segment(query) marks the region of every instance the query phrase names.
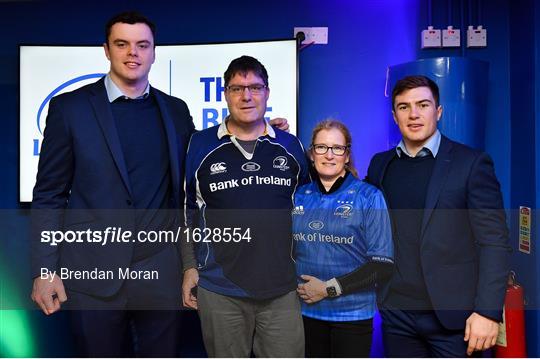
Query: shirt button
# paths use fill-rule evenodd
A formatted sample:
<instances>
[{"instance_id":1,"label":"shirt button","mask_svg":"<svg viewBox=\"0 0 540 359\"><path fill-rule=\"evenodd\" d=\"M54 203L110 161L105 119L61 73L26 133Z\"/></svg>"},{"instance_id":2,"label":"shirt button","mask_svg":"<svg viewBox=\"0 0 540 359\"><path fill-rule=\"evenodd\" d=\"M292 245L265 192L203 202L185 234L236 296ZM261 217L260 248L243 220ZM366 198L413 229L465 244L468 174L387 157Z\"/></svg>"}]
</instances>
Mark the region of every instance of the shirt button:
<instances>
[{"instance_id":1,"label":"shirt button","mask_svg":"<svg viewBox=\"0 0 540 359\"><path fill-rule=\"evenodd\" d=\"M132 205L132 201L129 199L127 199L126 202L128 206L131 206Z\"/></svg>"}]
</instances>

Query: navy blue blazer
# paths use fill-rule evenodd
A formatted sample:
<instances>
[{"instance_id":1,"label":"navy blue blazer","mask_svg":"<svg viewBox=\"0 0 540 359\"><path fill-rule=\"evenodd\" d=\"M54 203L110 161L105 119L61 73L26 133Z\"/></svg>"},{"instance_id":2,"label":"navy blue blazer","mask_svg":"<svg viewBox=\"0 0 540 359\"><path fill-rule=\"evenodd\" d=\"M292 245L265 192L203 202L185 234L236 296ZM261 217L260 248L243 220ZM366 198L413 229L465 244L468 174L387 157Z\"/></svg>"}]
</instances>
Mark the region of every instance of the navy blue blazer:
<instances>
[{"instance_id":1,"label":"navy blue blazer","mask_svg":"<svg viewBox=\"0 0 540 359\"><path fill-rule=\"evenodd\" d=\"M134 227L132 192L123 154L103 79L76 90L54 97L50 102L43 142L41 150L37 178L33 193L32 212L32 276L38 276L41 268L56 270L61 267L77 270L90 270L94 268L117 271L119 267L128 267L132 257L133 243L110 243L104 246L93 243L64 243L58 246L52 246L40 242L41 230L103 230L110 226L133 231ZM159 107L166 134L169 153L172 188L169 208L182 208L184 197L183 184L185 155L190 136L195 129L187 106L184 101L151 88ZM108 296L117 292L123 281L115 276L115 280L108 281L92 280L81 280L63 281L70 289L98 296Z\"/></svg>"},{"instance_id":2,"label":"navy blue blazer","mask_svg":"<svg viewBox=\"0 0 540 359\"><path fill-rule=\"evenodd\" d=\"M442 136L440 147L435 162L427 193L421 233L421 247L420 251L421 265L428 293L437 316L446 329L464 329L467 317L474 311L489 318L501 321L502 311L509 268L509 256L508 233L500 187L495 175L492 161L486 153L478 151ZM394 148L388 151L376 154L371 161L366 179L384 192L382 185L386 169L391 160L397 155ZM388 292L388 283L381 288L379 301L383 304Z\"/></svg>"}]
</instances>

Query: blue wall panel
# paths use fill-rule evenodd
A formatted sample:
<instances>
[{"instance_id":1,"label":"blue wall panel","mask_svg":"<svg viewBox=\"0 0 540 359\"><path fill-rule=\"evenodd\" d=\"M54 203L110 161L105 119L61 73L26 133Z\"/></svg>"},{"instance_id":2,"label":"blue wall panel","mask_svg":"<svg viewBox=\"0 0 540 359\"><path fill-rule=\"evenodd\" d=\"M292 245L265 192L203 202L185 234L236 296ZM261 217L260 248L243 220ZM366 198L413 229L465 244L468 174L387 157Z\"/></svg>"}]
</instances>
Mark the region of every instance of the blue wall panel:
<instances>
[{"instance_id":1,"label":"blue wall panel","mask_svg":"<svg viewBox=\"0 0 540 359\"><path fill-rule=\"evenodd\" d=\"M515 3L511 6L509 15L510 29L510 51L511 55L510 70L511 105L511 141L512 145L511 160L511 197L512 201L511 206L516 209L520 206L525 206L533 208L533 219L536 213L537 201L535 195L538 182L536 175L538 164L538 157L536 156L535 131L536 125L535 92L536 84L533 80L535 72L535 54L539 50L535 45L535 14L533 10L535 6L535 1L528 0ZM540 288L538 272L540 265L536 242L536 221L533 220L531 254L525 254L518 251L518 243L519 219L517 210L513 210L512 214L511 237L512 245L515 250L512 257L512 264L518 279L524 287L528 311L526 317L527 343L528 356L539 357L538 330L539 317L538 312Z\"/></svg>"}]
</instances>

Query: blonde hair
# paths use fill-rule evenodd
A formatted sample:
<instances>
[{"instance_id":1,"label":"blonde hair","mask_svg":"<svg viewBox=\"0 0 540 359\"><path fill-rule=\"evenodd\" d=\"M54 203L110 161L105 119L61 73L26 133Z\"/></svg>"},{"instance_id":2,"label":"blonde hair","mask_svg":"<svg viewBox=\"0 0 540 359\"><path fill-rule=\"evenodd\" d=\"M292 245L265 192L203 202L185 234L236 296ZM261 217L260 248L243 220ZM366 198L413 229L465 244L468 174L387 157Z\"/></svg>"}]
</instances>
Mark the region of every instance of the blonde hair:
<instances>
[{"instance_id":1,"label":"blonde hair","mask_svg":"<svg viewBox=\"0 0 540 359\"><path fill-rule=\"evenodd\" d=\"M353 163L353 156L351 148L352 144L352 139L351 134L349 130L344 123L340 121L333 118L327 118L316 125L313 130L310 148L311 150L317 135L320 131L325 130L336 129L341 132L345 139L349 156L349 161L345 165L345 169L349 171L353 176L358 178L358 174L356 169Z\"/></svg>"}]
</instances>

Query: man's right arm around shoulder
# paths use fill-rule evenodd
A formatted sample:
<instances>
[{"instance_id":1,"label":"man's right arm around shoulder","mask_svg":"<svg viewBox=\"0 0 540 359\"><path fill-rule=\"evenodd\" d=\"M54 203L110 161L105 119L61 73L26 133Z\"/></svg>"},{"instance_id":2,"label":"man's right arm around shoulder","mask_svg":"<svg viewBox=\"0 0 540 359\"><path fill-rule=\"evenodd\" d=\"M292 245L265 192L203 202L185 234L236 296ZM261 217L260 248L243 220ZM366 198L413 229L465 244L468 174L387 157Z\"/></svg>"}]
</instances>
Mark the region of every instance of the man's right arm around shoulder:
<instances>
[{"instance_id":1,"label":"man's right arm around shoulder","mask_svg":"<svg viewBox=\"0 0 540 359\"><path fill-rule=\"evenodd\" d=\"M49 315L59 310L62 303L67 300L65 289L61 279L54 274L59 260L58 247L41 242L41 233L45 230L58 230L62 229L63 215L69 196L73 172L73 156L70 135L62 115L62 111L55 98L50 101L43 141L41 149L37 178L33 193L31 221L31 254L32 258L31 269L33 280L33 287L31 295L32 300L42 309L45 314Z\"/></svg>"}]
</instances>

